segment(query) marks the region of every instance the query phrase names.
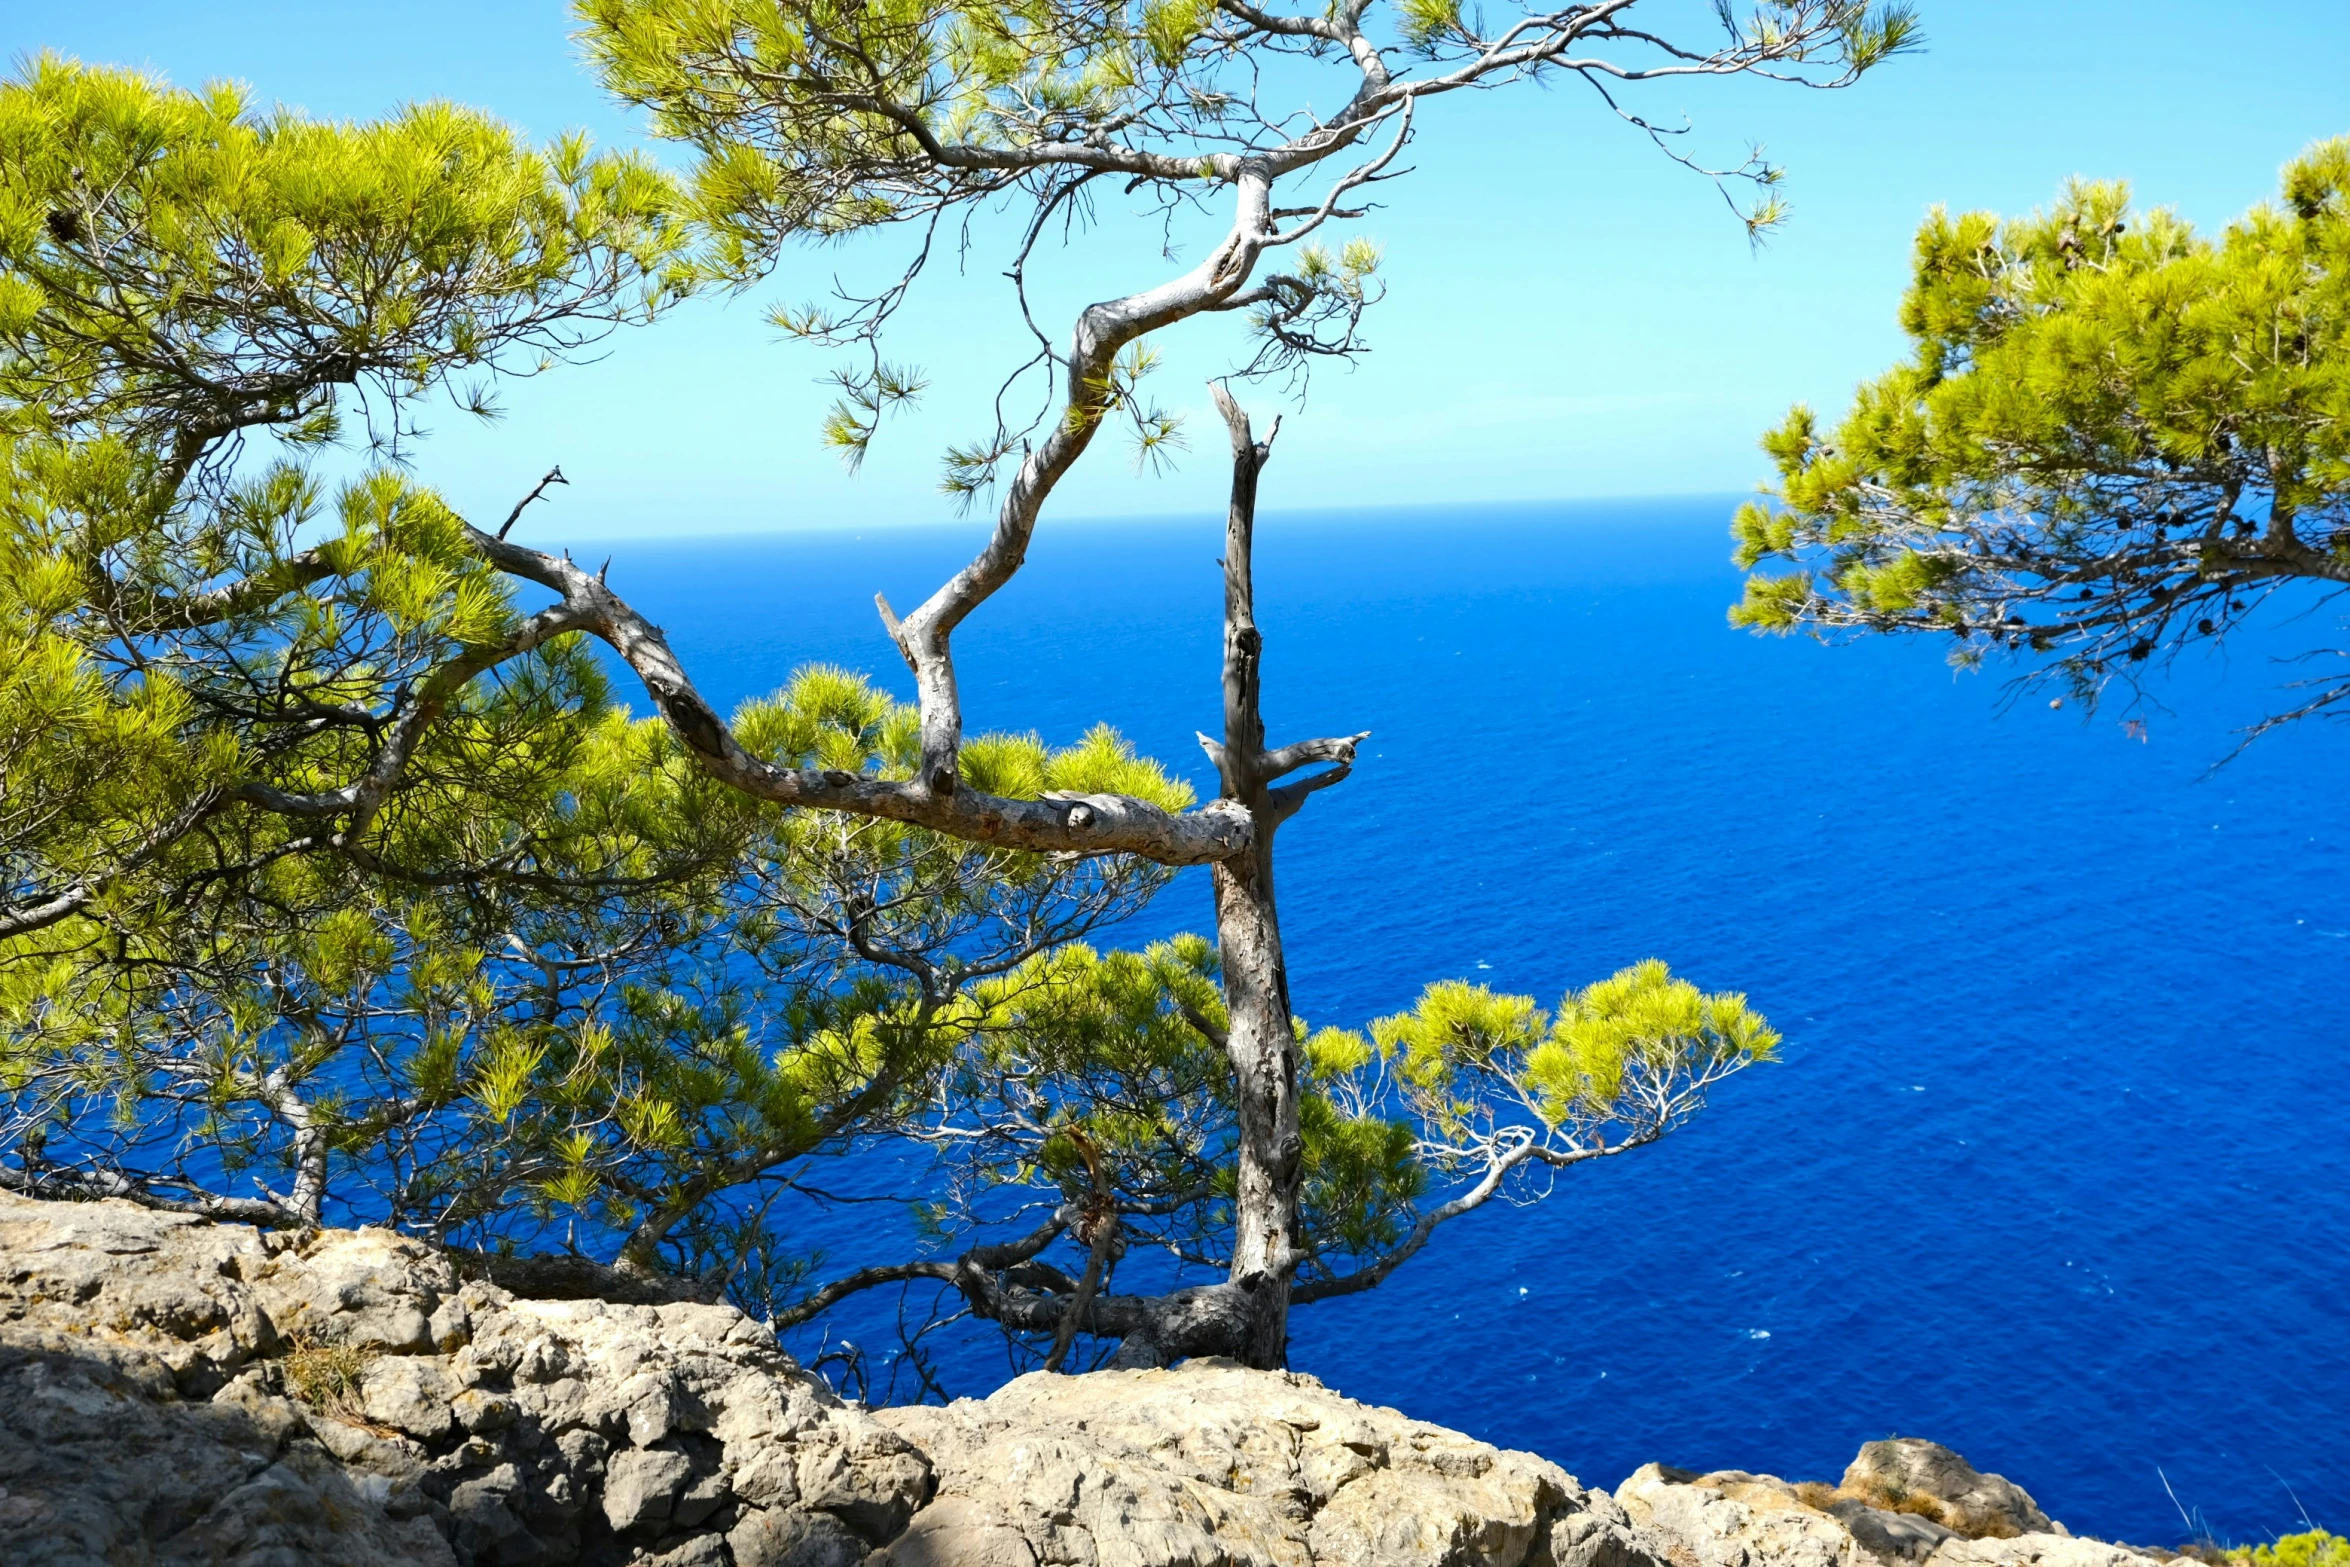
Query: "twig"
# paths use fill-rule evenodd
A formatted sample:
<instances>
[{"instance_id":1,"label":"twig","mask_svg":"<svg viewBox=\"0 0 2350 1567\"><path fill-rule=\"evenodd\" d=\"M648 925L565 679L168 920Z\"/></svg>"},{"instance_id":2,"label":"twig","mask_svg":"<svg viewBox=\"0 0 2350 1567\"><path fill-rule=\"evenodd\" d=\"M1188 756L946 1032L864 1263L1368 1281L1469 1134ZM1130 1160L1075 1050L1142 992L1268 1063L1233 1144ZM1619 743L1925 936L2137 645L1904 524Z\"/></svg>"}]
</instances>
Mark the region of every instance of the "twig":
<instances>
[{"instance_id":1,"label":"twig","mask_svg":"<svg viewBox=\"0 0 2350 1567\"><path fill-rule=\"evenodd\" d=\"M558 484L567 485L569 481L565 478L558 464L550 470L533 489L516 504L494 536L498 539L503 540L528 506L542 497L548 486Z\"/></svg>"}]
</instances>

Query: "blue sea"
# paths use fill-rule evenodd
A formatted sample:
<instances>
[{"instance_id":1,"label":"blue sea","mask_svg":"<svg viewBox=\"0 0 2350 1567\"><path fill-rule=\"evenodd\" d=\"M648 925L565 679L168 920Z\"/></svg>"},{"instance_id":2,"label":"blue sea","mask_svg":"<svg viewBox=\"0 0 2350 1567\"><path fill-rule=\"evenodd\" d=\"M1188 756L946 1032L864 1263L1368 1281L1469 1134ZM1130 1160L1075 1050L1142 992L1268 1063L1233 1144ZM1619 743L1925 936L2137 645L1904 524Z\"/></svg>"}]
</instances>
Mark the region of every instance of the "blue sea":
<instances>
[{"instance_id":1,"label":"blue sea","mask_svg":"<svg viewBox=\"0 0 2350 1567\"><path fill-rule=\"evenodd\" d=\"M1862 1442L1893 1433L1931 1437L2018 1481L2076 1531L2152 1544L2350 1524L2350 816L2350 727L2302 724L2211 770L2282 683L2314 672L2272 656L2334 636L2327 610L2174 671L2140 733L2037 696L2009 703L1999 674L1954 675L1939 646L1885 642L1839 649L1730 631L1727 500L1268 516L1260 523L1259 596L1272 739L1372 730L1355 777L1318 797L1281 838L1281 889L1295 1004L1314 1024L1358 1025L1454 975L1548 999L1652 954L1709 988L1744 989L1789 1039L1783 1062L1733 1080L1697 1121L1656 1148L1572 1172L1546 1203L1469 1215L1377 1292L1298 1313L1292 1361L1347 1393L1545 1456L1606 1487L1646 1460L1834 1479ZM1045 526L1019 579L957 634L969 724L1068 739L1104 719L1214 792L1192 734L1217 720L1221 517ZM611 581L655 618L722 708L815 659L849 664L910 695L871 601L917 602L977 544L979 525L622 546ZM1118 941L1212 926L1205 875L1192 871ZM879 1246L872 1209L847 1209L809 1244ZM1003 1368L976 1348L949 1367L975 1393Z\"/></svg>"}]
</instances>

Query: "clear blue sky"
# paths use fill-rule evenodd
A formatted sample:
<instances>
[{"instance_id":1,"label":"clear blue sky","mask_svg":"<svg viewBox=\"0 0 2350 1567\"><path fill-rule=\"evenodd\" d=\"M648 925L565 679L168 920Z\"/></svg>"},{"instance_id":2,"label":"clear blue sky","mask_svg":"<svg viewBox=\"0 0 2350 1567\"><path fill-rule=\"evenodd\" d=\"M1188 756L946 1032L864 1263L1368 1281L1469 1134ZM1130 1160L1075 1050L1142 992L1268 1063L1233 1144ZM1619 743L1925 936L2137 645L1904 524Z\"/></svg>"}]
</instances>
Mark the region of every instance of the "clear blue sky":
<instances>
[{"instance_id":1,"label":"clear blue sky","mask_svg":"<svg viewBox=\"0 0 2350 1567\"><path fill-rule=\"evenodd\" d=\"M1798 398L1831 410L1900 349L1894 318L1912 229L1932 203L2018 211L2046 201L2069 174L2130 178L2140 197L2214 226L2271 192L2279 163L2313 139L2350 131L2350 5L2339 1L1924 0L1928 52L1892 63L1850 93L1697 82L1649 97L1644 108L1692 120L1702 150L1731 158L1756 140L1789 169L1793 222L1757 256L1709 188L1671 166L1582 91L1519 88L1430 106L1409 177L1362 228L1386 244L1391 295L1370 329L1375 350L1356 370L1319 375L1267 478L1267 504L1292 507L1711 492L1746 488L1763 475L1754 438ZM936 279L901 346L936 382L921 414L894 426L855 479L818 445L820 353L775 341L759 310L879 263L856 249L800 253L758 299L698 302L661 325L617 339L601 361L509 389L507 420L486 428L444 413L417 469L473 515L496 515L552 461L576 481L561 500L566 534L695 534L812 524L938 521L952 514L934 489L939 446L977 433L1011 331L992 255ZM486 107L541 135L580 125L609 143L638 137L578 64L560 1L116 0L76 5L0 0L0 36L13 56L50 48L89 60L148 65L188 84L226 75L319 115L370 116L410 98L443 96ZM1187 512L1221 504L1220 441L1203 441L1169 478L1137 478L1123 452L1098 446L1059 504L1062 516ZM1205 322L1164 335L1160 398L1204 412L1204 383L1239 347L1231 325ZM1148 283L1158 270L1146 247L1117 242L1059 263L1053 287L1070 303Z\"/></svg>"}]
</instances>

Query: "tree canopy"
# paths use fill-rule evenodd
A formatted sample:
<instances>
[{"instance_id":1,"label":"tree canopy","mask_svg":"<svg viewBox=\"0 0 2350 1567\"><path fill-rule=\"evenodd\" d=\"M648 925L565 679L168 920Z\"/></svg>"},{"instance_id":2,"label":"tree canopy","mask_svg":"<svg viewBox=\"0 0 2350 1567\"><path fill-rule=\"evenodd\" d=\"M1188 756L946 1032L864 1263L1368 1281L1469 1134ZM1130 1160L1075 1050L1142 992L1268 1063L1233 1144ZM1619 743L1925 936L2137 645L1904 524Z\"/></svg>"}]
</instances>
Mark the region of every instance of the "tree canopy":
<instances>
[{"instance_id":1,"label":"tree canopy","mask_svg":"<svg viewBox=\"0 0 2350 1567\"><path fill-rule=\"evenodd\" d=\"M594 156L576 139L536 152L484 115L424 104L377 125L339 126L257 111L235 90L176 91L137 76L44 58L0 91L0 501L0 655L10 739L0 843L10 871L0 935L24 934L81 911L171 857L221 846L196 831L240 802L276 819L269 840L214 856L213 868L322 833L363 842L397 781L425 784L405 800L404 820L461 822L424 780L529 791L529 779L487 777L530 728L574 719L600 700L600 677L515 608L505 579L466 545L464 526L436 497L387 467L327 494L302 457L339 440L354 417L371 446L396 452L411 408L445 388L482 407L488 393L460 377L534 371L684 287L671 187L635 157ZM474 683L502 638L518 663L510 681ZM247 451L250 435L268 436L278 456Z\"/></svg>"},{"instance_id":2,"label":"tree canopy","mask_svg":"<svg viewBox=\"0 0 2350 1567\"><path fill-rule=\"evenodd\" d=\"M2073 182L2050 210L2021 219L1935 212L1917 234L1914 280L1900 311L1913 346L1907 361L1861 388L1850 411L1830 429L1800 406L1765 443L1781 475L1767 500L1747 505L1735 523L1741 565L1790 562L1799 570L1751 575L1733 621L1764 630L1940 633L1965 665L2001 656L2091 703L2117 683L2128 693L2185 649L2225 639L2275 598L2328 602L2350 583L2350 139L2317 144L2285 168L2280 196L2207 238L2169 210L2134 212L2122 185ZM2311 648L2324 662L2260 728L2328 710L2350 693L2343 648Z\"/></svg>"},{"instance_id":3,"label":"tree canopy","mask_svg":"<svg viewBox=\"0 0 2350 1567\"><path fill-rule=\"evenodd\" d=\"M1254 373L1356 352L1376 255L1307 244L1391 176L1422 101L1467 88L1571 76L1670 150L1678 145L1619 101L1627 83L1747 74L1840 86L1914 38L1904 8L1779 0L1668 37L1619 0L1487 22L1448 8L1271 12L1239 0L1149 9L585 0L586 45L613 88L695 155L682 179L570 138L534 149L485 116L439 104L345 125L45 57L0 88L0 1096L0 1183L295 1226L360 1215L480 1249L556 1249L734 1294L788 1324L879 1286L923 1281L1059 1366L1082 1334L1132 1364L1213 1351L1279 1364L1289 1305L1376 1285L1449 1219L1666 1134L1778 1040L1735 994L1707 995L1648 961L1542 1007L1450 981L1361 1030L1307 1027L1291 1003L1272 880L1274 834L1353 769L1362 734L1268 742L1251 562L1257 480L1274 446L1218 386L1232 445L1222 704L1210 801L1104 728L1058 749L1033 735L965 735L950 638L1022 566L1046 498L1114 412L1153 450L1173 429L1139 394L1150 334L1204 313L1247 317ZM752 285L794 244L900 222L921 227L913 260L888 288L777 314L787 331L853 347L830 435L854 456L921 379L879 348L939 224L1005 203L1018 217L1010 281L1032 327L1024 268L1051 225L1121 192L1152 222L1197 205L1219 236L1202 261L1036 331L1036 405L948 458L949 489L1001 495L984 547L927 601L881 623L914 677L910 704L841 669L778 670L778 692L722 717L608 573L512 536L562 474L550 468L494 530L459 515L416 477L428 400L486 415L501 377L537 374L700 288ZM828 1199L812 1172L875 1145L929 1150L922 1257L826 1281L791 1243L794 1206ZM1215 879L1217 935L1118 952L1096 938L1193 864ZM1335 117L1259 100L1328 65L1352 85ZM1121 1294L1118 1262L1139 1241L1175 1269ZM615 669L646 693L642 718L613 697Z\"/></svg>"}]
</instances>

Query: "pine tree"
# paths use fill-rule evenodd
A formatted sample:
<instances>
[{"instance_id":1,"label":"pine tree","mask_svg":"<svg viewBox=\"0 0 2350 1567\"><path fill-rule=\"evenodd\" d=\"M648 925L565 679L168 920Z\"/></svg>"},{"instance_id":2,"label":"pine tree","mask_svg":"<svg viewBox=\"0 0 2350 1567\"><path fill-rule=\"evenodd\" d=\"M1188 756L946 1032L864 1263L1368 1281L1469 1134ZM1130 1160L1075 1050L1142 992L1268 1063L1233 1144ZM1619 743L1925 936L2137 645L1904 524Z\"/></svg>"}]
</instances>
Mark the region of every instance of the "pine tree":
<instances>
[{"instance_id":1,"label":"pine tree","mask_svg":"<svg viewBox=\"0 0 2350 1567\"><path fill-rule=\"evenodd\" d=\"M1920 229L1901 321L1913 344L1907 361L1861 388L1849 413L1830 430L1800 406L1765 442L1780 478L1736 520L1740 564L1793 563L1798 571L1752 574L1733 622L1769 631L1928 632L1951 638L1954 663L2014 659L2026 676L2093 705L2116 685L2135 702L2148 676L2196 646L2222 642L2270 604L2320 604L2350 579L2350 139L2319 143L2284 169L2281 196L2207 238L2167 209L2133 212L2124 185L2073 182L2049 211L2014 220L1936 212ZM2320 669L2250 733L2327 711L2350 694L2350 673L2329 672L2344 650L2312 646Z\"/></svg>"},{"instance_id":2,"label":"pine tree","mask_svg":"<svg viewBox=\"0 0 2350 1567\"><path fill-rule=\"evenodd\" d=\"M1175 421L1142 395L1154 332L1224 314L1249 328L1243 374L1284 376L1360 350L1379 254L1361 235L1322 249L1450 92L1569 78L1695 168L1622 98L1642 81L1751 74L1841 86L1915 40L1904 8L1773 0L1684 40L1634 21L1632 0L1486 22L1449 5L1268 11L1246 0L1133 8L803 0L583 0L584 39L612 88L694 156L682 181L570 139L535 150L483 117L437 104L345 126L48 59L0 89L0 516L4 521L0 974L8 1185L304 1225L350 1210L465 1243L520 1248L579 1228L627 1269L715 1270L791 1319L888 1281L928 1277L1062 1365L1083 1333L1135 1364L1212 1351L1279 1365L1290 1303L1374 1286L1452 1216L1665 1134L1777 1040L1743 1005L1644 964L1541 1008L1451 983L1365 1033L1306 1029L1291 1007L1271 877L1277 828L1351 771L1362 734L1267 744L1251 567L1258 477L1273 451L1219 384L1233 454L1218 798L1205 803L1105 730L1062 752L1029 737L964 735L950 638L1023 564L1048 496L1108 423L1124 420L1147 459L1175 444ZM757 283L791 245L901 224L917 235L906 272L868 296L778 312L788 332L852 349L828 435L854 460L923 379L881 349L942 225L997 202L1025 213L1008 271L1021 310L1034 246L1122 191L1144 220L1212 212L1222 232L1198 266L1091 306L1022 367L1044 411L948 453L945 487L997 510L979 556L885 631L915 677L911 706L821 669L724 718L606 574L511 536L555 469L492 531L409 478L425 398L486 412L499 376L538 371L696 289ZM931 1257L815 1285L770 1214L808 1167L882 1138L951 1149ZM1213 867L1218 938L1120 954L1087 941L1189 864ZM1162 1237L1222 1280L1151 1296L1117 1294L1115 1264L1131 1236ZM1258 93L1323 68L1347 84L1336 113L1302 117ZM956 1196L1010 1188L1042 1216L1010 1241L977 1233L1001 1214ZM1710 177L1753 184L1752 231L1778 221L1777 170L1757 161ZM390 461L329 486L319 456L358 444ZM615 706L591 640L645 692L649 717Z\"/></svg>"}]
</instances>

